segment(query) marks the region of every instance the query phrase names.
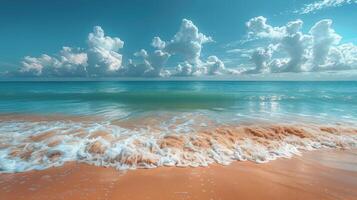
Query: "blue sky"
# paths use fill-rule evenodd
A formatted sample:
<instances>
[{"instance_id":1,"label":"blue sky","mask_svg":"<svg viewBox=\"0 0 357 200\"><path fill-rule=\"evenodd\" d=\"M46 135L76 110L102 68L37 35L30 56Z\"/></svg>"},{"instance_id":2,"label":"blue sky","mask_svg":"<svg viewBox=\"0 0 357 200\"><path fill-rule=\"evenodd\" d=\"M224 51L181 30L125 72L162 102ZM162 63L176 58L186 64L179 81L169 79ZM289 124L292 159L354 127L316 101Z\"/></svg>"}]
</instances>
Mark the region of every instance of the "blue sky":
<instances>
[{"instance_id":1,"label":"blue sky","mask_svg":"<svg viewBox=\"0 0 357 200\"><path fill-rule=\"evenodd\" d=\"M55 0L51 1L35 0L22 1L18 0L2 0L0 8L0 72L6 72L4 76L67 76L68 70L59 74L51 71L46 73L26 69L21 71L30 73L12 73L24 67L24 60L30 68L34 63L39 64L44 68L51 68L54 64L58 68L63 67L60 50L65 46L72 48L66 52L70 54L83 52L81 62L75 65L85 65L84 70L74 73L69 76L151 76L171 76L175 74L183 76L220 75L262 74L259 76L271 76L274 70L270 69L272 64L278 62L289 62L290 57L283 53L284 48L282 44L274 38L260 37L258 31L248 38L249 29L246 24L249 20L262 15L270 27L284 27L288 22L300 19L303 23L300 32L307 35L312 27L322 19L331 19L332 23L331 27L342 39L335 39L339 44L332 42L330 47L326 47L329 54L323 58L329 59L330 53L336 49L344 53L346 48L336 46L349 43L357 45L357 29L355 25L357 3L353 0L342 1L338 0L311 1L303 0L274 0L270 1L256 0L249 1L229 0L222 1L214 0L179 0L175 1L161 0L131 0L123 1ZM172 42L184 23L183 18L189 20L187 30L198 28L198 33L210 38L210 41L202 41L200 37L193 39L199 46L199 57L186 54L192 50L182 50L182 46L189 48L182 38ZM104 33L103 37L118 38L124 43L116 43L108 49L102 50L102 46L95 46L89 47L88 37L94 26L99 26ZM322 73L322 68L328 71L342 71L342 68L354 71L354 64L354 59L343 62L341 69L337 66L325 67L327 63L320 63L321 67L309 67L316 73ZM265 56L264 67L270 70L254 70L257 64L252 57L256 50ZM150 45L155 36L159 36L161 41L165 41L167 46L160 48ZM144 48L147 54L138 56L132 55ZM315 52L311 45L311 51L307 49L304 58ZM38 59L43 54L48 55L46 62ZM91 65L95 66L92 74L87 74ZM114 73L108 72L109 65L114 67ZM102 60L105 59L114 59L112 64ZM267 59L265 55L270 44L269 54ZM150 68L155 68L154 72L146 73ZM354 55L355 51L351 50L347 56ZM221 64L226 69L234 69L223 72ZM135 73L125 68L135 68ZM72 67L72 63L66 62L66 66ZM113 56L102 58L108 53ZM138 73L139 68L147 71ZM153 52L160 51L160 57ZM25 60L27 55L33 58ZM279 70L283 72L292 72L288 70ZM150 63L144 67L142 63ZM49 63L47 59L53 59ZM129 59L135 60L130 63ZM94 60L101 58L101 61ZM180 73L176 72L180 68ZM122 70L126 72L116 72Z\"/></svg>"}]
</instances>

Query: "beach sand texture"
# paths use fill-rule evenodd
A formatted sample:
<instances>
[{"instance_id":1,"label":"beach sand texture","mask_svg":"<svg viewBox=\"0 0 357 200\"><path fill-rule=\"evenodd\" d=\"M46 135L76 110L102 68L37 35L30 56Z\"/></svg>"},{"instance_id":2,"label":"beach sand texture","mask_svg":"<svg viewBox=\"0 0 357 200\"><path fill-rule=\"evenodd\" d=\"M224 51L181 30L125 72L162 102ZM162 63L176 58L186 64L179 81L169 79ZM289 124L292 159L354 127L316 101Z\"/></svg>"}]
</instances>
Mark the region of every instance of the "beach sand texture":
<instances>
[{"instance_id":1,"label":"beach sand texture","mask_svg":"<svg viewBox=\"0 0 357 200\"><path fill-rule=\"evenodd\" d=\"M216 164L205 167L192 168L162 167L154 169L146 169L119 171L112 168L99 167L73 162L68 163L60 167L43 170L9 174L0 174L0 199L5 200L58 200L62 199L71 200L107 200L128 199L132 200L155 199L175 199L179 200L198 199L232 200L243 199L257 200L278 199L288 200L292 199L313 200L319 199L328 200L353 200L357 199L357 150L327 150L323 151L306 152L303 156L295 157L291 159L281 159L263 164L259 164L251 162L233 162L229 167Z\"/></svg>"}]
</instances>

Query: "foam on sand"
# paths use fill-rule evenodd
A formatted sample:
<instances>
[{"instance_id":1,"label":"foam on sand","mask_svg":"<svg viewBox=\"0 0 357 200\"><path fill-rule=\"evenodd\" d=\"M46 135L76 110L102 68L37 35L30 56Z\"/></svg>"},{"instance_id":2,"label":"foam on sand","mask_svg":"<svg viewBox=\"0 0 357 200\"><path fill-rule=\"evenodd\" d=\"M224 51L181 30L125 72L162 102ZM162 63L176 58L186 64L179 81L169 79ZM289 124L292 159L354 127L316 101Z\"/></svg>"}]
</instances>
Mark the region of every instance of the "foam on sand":
<instances>
[{"instance_id":1,"label":"foam on sand","mask_svg":"<svg viewBox=\"0 0 357 200\"><path fill-rule=\"evenodd\" d=\"M357 128L345 125L336 125L324 126L313 124L266 124L232 125L216 124L201 117L179 118L168 117L164 119L156 119L146 118L147 121L140 121L141 126L134 126L135 122L105 123L97 123L92 121L64 120L40 120L34 121L14 119L0 121L0 172L7 173L46 169L53 166L60 166L69 161L77 161L100 166L113 167L119 169L152 168L162 166L197 167L217 163L226 165L236 160L263 163L280 158L289 158L295 155L299 155L302 151L326 148L357 148Z\"/></svg>"}]
</instances>

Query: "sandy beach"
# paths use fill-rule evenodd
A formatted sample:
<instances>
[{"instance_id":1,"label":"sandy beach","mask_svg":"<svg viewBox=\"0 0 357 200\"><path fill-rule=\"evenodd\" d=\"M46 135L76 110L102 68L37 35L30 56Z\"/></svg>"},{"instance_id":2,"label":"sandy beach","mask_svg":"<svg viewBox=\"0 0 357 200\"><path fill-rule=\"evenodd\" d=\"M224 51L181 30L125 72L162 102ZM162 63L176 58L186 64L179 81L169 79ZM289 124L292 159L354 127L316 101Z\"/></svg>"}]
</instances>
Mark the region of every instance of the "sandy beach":
<instances>
[{"instance_id":1,"label":"sandy beach","mask_svg":"<svg viewBox=\"0 0 357 200\"><path fill-rule=\"evenodd\" d=\"M178 0L119 0L26 0L3 0L0 4L0 129L0 200L357 200L357 0L284 0L277 1L254 0L250 1L240 0L223 1L205 0L186 1Z\"/></svg>"},{"instance_id":2,"label":"sandy beach","mask_svg":"<svg viewBox=\"0 0 357 200\"><path fill-rule=\"evenodd\" d=\"M112 168L106 168L72 162L60 167L45 170L11 174L0 174L0 189L1 199L6 200L34 199L39 200L55 200L64 199L68 200L121 199L218 199L226 200L243 199L282 199L286 200L293 199L335 199L352 200L357 198L357 150L325 150L323 151L306 152L303 156L290 159L281 159L263 164L258 164L250 162L235 162L228 166L214 165L207 167L190 168L164 167L153 169L144 169L124 171L119 171Z\"/></svg>"}]
</instances>

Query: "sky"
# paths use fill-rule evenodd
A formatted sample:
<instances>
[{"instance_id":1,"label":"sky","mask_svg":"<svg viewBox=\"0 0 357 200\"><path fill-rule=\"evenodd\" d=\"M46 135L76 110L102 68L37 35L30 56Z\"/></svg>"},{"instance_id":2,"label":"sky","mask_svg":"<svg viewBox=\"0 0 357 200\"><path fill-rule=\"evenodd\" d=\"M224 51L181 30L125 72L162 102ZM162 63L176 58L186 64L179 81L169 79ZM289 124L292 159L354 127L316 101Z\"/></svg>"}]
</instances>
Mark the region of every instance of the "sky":
<instances>
[{"instance_id":1,"label":"sky","mask_svg":"<svg viewBox=\"0 0 357 200\"><path fill-rule=\"evenodd\" d=\"M89 79L102 78L170 78L243 79L279 80L284 79L308 80L330 79L357 80L357 31L355 19L357 19L357 0L273 0L269 1L259 0L244 1L240 0L130 0L115 1L111 0L54 0L50 1L38 0L1 0L0 13L0 79L23 78L75 78L80 77Z\"/></svg>"}]
</instances>

